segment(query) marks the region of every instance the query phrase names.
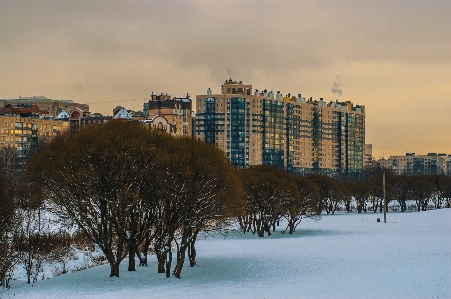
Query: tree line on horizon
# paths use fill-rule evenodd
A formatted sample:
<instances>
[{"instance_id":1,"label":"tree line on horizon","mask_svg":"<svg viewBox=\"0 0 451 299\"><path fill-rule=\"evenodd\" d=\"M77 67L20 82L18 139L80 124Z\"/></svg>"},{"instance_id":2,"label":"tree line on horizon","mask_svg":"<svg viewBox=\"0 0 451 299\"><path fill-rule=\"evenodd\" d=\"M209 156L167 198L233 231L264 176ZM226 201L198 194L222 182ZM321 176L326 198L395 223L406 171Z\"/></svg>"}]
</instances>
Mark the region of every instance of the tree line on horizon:
<instances>
[{"instance_id":1,"label":"tree line on horizon","mask_svg":"<svg viewBox=\"0 0 451 299\"><path fill-rule=\"evenodd\" d=\"M259 237L269 236L274 233L277 225L283 218L288 226L280 232L293 234L304 217L317 217L323 212L330 214L343 210L347 212L383 212L382 174L377 174L366 182L348 183L327 176L315 175L308 177L294 176L277 167L262 165L240 170L236 169L219 149L209 144L189 138L175 138L159 130L147 129L135 122L113 121L103 126L87 128L74 137L63 135L42 146L20 173L12 162L10 149L6 148L0 150L0 286L7 287L17 264L24 265L29 283L36 282L43 263L49 260L60 260L70 252L70 246L79 245L99 248L110 266L110 276L119 277L119 265L128 256L128 271L136 271L135 256L143 267L148 264L147 255L154 254L157 258L157 272L180 278L186 259L191 267L196 264L196 240L201 233L225 230L236 225L242 233L251 233ZM407 201L414 200L417 211L451 206L451 177L443 175L425 176L400 176L386 174L386 202L396 201L402 212L408 210ZM58 220L60 229L56 231L42 229L41 221L50 215Z\"/></svg>"}]
</instances>

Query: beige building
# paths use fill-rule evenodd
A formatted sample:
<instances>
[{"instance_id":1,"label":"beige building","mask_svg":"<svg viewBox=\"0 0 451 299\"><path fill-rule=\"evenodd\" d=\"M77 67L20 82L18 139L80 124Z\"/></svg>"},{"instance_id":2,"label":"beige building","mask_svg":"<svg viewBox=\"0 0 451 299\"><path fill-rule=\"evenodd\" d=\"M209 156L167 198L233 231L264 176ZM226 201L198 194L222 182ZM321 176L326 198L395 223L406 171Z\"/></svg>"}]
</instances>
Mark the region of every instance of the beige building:
<instances>
[{"instance_id":1,"label":"beige building","mask_svg":"<svg viewBox=\"0 0 451 299\"><path fill-rule=\"evenodd\" d=\"M0 110L0 147L13 147L17 149L17 153L19 157L19 162L23 164L33 153L39 141L47 140L59 135L66 131L70 131L71 125L71 120L79 121L81 119L90 115L89 109L89 105L85 104L75 103L71 100L51 100L44 96L24 97L20 97L17 99L0 99L0 105L3 109Z\"/></svg>"},{"instance_id":2,"label":"beige building","mask_svg":"<svg viewBox=\"0 0 451 299\"><path fill-rule=\"evenodd\" d=\"M33 150L37 145L39 140L50 139L61 134L69 129L69 121L48 119L27 117L11 116L0 115L0 147L16 147L20 163L24 163L33 154Z\"/></svg>"},{"instance_id":3,"label":"beige building","mask_svg":"<svg viewBox=\"0 0 451 299\"><path fill-rule=\"evenodd\" d=\"M76 103L71 100L53 100L43 96L23 97L19 96L19 98L15 99L0 99L0 107L4 107L6 105L17 106L21 105L25 106L29 106L36 105L40 111L41 110L46 111L47 115L44 116L56 118L63 110L72 111L77 117L77 114L87 116L89 113L89 105L85 104ZM78 111L74 110L78 108Z\"/></svg>"},{"instance_id":4,"label":"beige building","mask_svg":"<svg viewBox=\"0 0 451 299\"><path fill-rule=\"evenodd\" d=\"M318 101L288 94L284 96L279 92L253 90L252 86L230 80L225 81L220 93L215 94L208 88L207 94L196 96L195 108L197 112L195 136L196 138L216 145L224 151L233 164L242 168L262 164L279 166L292 173L299 174L321 173L331 175L359 173L363 171L365 131L365 106L355 106L350 102L326 102L322 98Z\"/></svg>"},{"instance_id":5,"label":"beige building","mask_svg":"<svg viewBox=\"0 0 451 299\"><path fill-rule=\"evenodd\" d=\"M427 175L444 174L451 175L451 171L450 167L451 161L451 155L444 154L430 153L426 155L417 155L414 153L406 153L406 156L390 156L389 160L384 160L384 166L386 166L386 169L391 169L395 174L402 175L400 174L409 175Z\"/></svg>"},{"instance_id":6,"label":"beige building","mask_svg":"<svg viewBox=\"0 0 451 299\"><path fill-rule=\"evenodd\" d=\"M165 131L170 134L175 135L176 135L176 129L175 125L167 120L165 116L159 115L157 115L149 119L142 121L144 125L146 125L153 129L157 129Z\"/></svg>"},{"instance_id":7,"label":"beige building","mask_svg":"<svg viewBox=\"0 0 451 299\"><path fill-rule=\"evenodd\" d=\"M389 170L393 169L391 167L391 161L387 159L383 158L377 161L379 165L380 168L384 170Z\"/></svg>"},{"instance_id":8,"label":"beige building","mask_svg":"<svg viewBox=\"0 0 451 299\"><path fill-rule=\"evenodd\" d=\"M373 168L374 163L372 152L372 144L365 144L364 151L364 169L369 169Z\"/></svg>"},{"instance_id":9,"label":"beige building","mask_svg":"<svg viewBox=\"0 0 451 299\"><path fill-rule=\"evenodd\" d=\"M174 134L177 136L193 137L193 126L195 114L192 110L192 105L191 100L188 94L185 98L176 98L178 97L171 98L170 95L161 93L160 95L156 95L156 93L152 92L151 98L148 102L144 104L143 114L147 119L145 122L151 126L159 124L168 123L166 126Z\"/></svg>"}]
</instances>

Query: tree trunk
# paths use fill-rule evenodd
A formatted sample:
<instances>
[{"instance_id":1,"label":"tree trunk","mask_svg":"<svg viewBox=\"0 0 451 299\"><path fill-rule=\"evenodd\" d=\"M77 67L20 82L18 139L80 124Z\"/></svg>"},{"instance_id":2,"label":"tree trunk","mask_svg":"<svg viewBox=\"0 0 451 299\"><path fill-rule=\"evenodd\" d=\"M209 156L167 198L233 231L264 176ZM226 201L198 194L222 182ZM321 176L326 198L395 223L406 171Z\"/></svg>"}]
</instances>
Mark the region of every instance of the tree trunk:
<instances>
[{"instance_id":1,"label":"tree trunk","mask_svg":"<svg viewBox=\"0 0 451 299\"><path fill-rule=\"evenodd\" d=\"M166 250L164 250L164 238L162 234L163 233L160 233L156 240L154 248L155 248L155 250L158 262L158 269L157 273L165 273L166 252Z\"/></svg>"},{"instance_id":2,"label":"tree trunk","mask_svg":"<svg viewBox=\"0 0 451 299\"><path fill-rule=\"evenodd\" d=\"M259 224L257 218L256 214L255 216L254 214L252 222L253 226L253 230L252 233L255 234L257 232L258 235L259 228Z\"/></svg>"},{"instance_id":3,"label":"tree trunk","mask_svg":"<svg viewBox=\"0 0 451 299\"><path fill-rule=\"evenodd\" d=\"M148 257L147 259L148 252L150 245L151 242L150 231L147 231L145 237L145 241L143 246L142 251L143 256L138 255L140 259L140 266L148 266ZM137 252L139 252L139 248L137 248Z\"/></svg>"},{"instance_id":4,"label":"tree trunk","mask_svg":"<svg viewBox=\"0 0 451 299\"><path fill-rule=\"evenodd\" d=\"M271 223L269 222L265 222L265 229L269 237L270 235L271 237Z\"/></svg>"},{"instance_id":5,"label":"tree trunk","mask_svg":"<svg viewBox=\"0 0 451 299\"><path fill-rule=\"evenodd\" d=\"M120 261L117 261L112 264L110 264L111 268L110 278L111 277L119 277L119 269Z\"/></svg>"},{"instance_id":6,"label":"tree trunk","mask_svg":"<svg viewBox=\"0 0 451 299\"><path fill-rule=\"evenodd\" d=\"M165 253L166 261L166 277L169 278L170 276L170 272L172 260L172 250L170 249Z\"/></svg>"},{"instance_id":7,"label":"tree trunk","mask_svg":"<svg viewBox=\"0 0 451 299\"><path fill-rule=\"evenodd\" d=\"M147 266L147 255L141 254L141 251L140 253L139 248L137 248L135 252L137 259L138 257L139 262L139 266Z\"/></svg>"},{"instance_id":8,"label":"tree trunk","mask_svg":"<svg viewBox=\"0 0 451 299\"><path fill-rule=\"evenodd\" d=\"M158 273L165 273L165 257L166 256L162 255L158 258Z\"/></svg>"},{"instance_id":9,"label":"tree trunk","mask_svg":"<svg viewBox=\"0 0 451 299\"><path fill-rule=\"evenodd\" d=\"M196 250L195 245L197 234L198 233L194 234L193 239L190 243L188 247L188 253L190 264L191 268L192 267L197 264L196 257Z\"/></svg>"},{"instance_id":10,"label":"tree trunk","mask_svg":"<svg viewBox=\"0 0 451 299\"><path fill-rule=\"evenodd\" d=\"M186 245L182 245L179 250L177 254L177 263L174 270L173 275L177 278L181 278L181 273L183 266L185 258L185 255L187 247Z\"/></svg>"},{"instance_id":11,"label":"tree trunk","mask_svg":"<svg viewBox=\"0 0 451 299\"><path fill-rule=\"evenodd\" d=\"M293 234L294 232L294 223L293 219L290 219L289 224L289 234Z\"/></svg>"},{"instance_id":12,"label":"tree trunk","mask_svg":"<svg viewBox=\"0 0 451 299\"><path fill-rule=\"evenodd\" d=\"M137 247L132 240L130 240L129 249L129 260L128 271L136 271L136 270L135 254L137 250L136 246Z\"/></svg>"}]
</instances>

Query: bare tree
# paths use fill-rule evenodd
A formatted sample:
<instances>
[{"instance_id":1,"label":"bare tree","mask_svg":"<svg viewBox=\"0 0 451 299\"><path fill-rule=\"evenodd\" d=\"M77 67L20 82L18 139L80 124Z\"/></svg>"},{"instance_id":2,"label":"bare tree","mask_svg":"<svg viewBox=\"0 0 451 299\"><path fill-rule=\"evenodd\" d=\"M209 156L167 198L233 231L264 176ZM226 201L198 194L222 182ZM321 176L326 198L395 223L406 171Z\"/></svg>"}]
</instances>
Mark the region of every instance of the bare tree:
<instances>
[{"instance_id":1,"label":"bare tree","mask_svg":"<svg viewBox=\"0 0 451 299\"><path fill-rule=\"evenodd\" d=\"M264 234L271 235L271 228L280 217L284 215L293 201L293 199L297 199L298 195L296 185L294 181L290 179L288 173L277 167L261 165L248 169L240 170L239 175L242 181L243 187L244 208L242 213L238 219L243 231L250 231L260 237L264 237Z\"/></svg>"},{"instance_id":2,"label":"bare tree","mask_svg":"<svg viewBox=\"0 0 451 299\"><path fill-rule=\"evenodd\" d=\"M411 190L411 198L415 200L417 207L418 213L420 210L425 211L427 210L427 206L430 199L435 195L437 190L436 185L429 180L429 177L423 176L416 176L412 177L409 177L408 181L409 187Z\"/></svg>"},{"instance_id":3,"label":"bare tree","mask_svg":"<svg viewBox=\"0 0 451 299\"><path fill-rule=\"evenodd\" d=\"M347 190L343 187L341 183L335 179L326 176L320 175L314 175L308 178L308 179L313 181L318 187L320 196L321 203L318 208L317 213L321 213L324 208L327 214L333 214L337 210L338 206L342 201L345 195Z\"/></svg>"},{"instance_id":4,"label":"bare tree","mask_svg":"<svg viewBox=\"0 0 451 299\"><path fill-rule=\"evenodd\" d=\"M139 226L147 211L143 206L149 193L144 190L155 166L155 149L153 136L158 133L145 129L140 123L117 121L113 121L104 126L94 127L81 131L76 137L72 138L66 135L60 136L38 152L36 156L30 160L27 166L27 170L45 189L49 197L55 205L55 212L61 217L72 221L102 250L110 264L111 269L110 276L119 277L119 265L132 248L129 270L134 270L134 258L135 250L148 229L147 225Z\"/></svg>"},{"instance_id":5,"label":"bare tree","mask_svg":"<svg viewBox=\"0 0 451 299\"><path fill-rule=\"evenodd\" d=\"M395 192L392 194L398 202L400 206L401 212L403 212L407 210L406 202L408 198L409 194L409 186L407 182L408 180L408 176L404 175L399 175L387 174L386 177L386 185L391 185Z\"/></svg>"},{"instance_id":6,"label":"bare tree","mask_svg":"<svg viewBox=\"0 0 451 299\"><path fill-rule=\"evenodd\" d=\"M293 177L292 179L295 181L297 189L297 197L294 197L293 200L288 207L288 209L285 216L288 222L287 227L283 233L288 230L289 234L293 234L300 223L303 217L311 217L315 215L318 215L317 210L319 203L319 191L317 186L312 182L303 177Z\"/></svg>"},{"instance_id":7,"label":"bare tree","mask_svg":"<svg viewBox=\"0 0 451 299\"><path fill-rule=\"evenodd\" d=\"M357 212L360 213L363 211L366 212L367 210L367 206L368 200L369 202L372 196L373 192L373 191L370 184L366 182L358 182L350 185L351 192L355 199L357 204Z\"/></svg>"},{"instance_id":8,"label":"bare tree","mask_svg":"<svg viewBox=\"0 0 451 299\"><path fill-rule=\"evenodd\" d=\"M17 223L17 215L15 211L15 206L13 198L11 194L10 183L4 175L0 172L0 287L9 287L9 283L12 277L12 272L16 259L14 248L14 239Z\"/></svg>"},{"instance_id":9,"label":"bare tree","mask_svg":"<svg viewBox=\"0 0 451 299\"><path fill-rule=\"evenodd\" d=\"M180 278L186 255L186 251L189 250L189 258L191 266L196 263L195 241L200 231L207 229L211 229L223 222L217 220L226 218L235 206L239 196L239 185L234 168L219 149L206 143L187 138L179 138L171 140L164 145L168 154L162 163L166 167L161 177L163 181L161 199L163 214L160 228L161 234L157 251L165 257L167 276L171 265L171 257L170 248L173 241L177 249L176 265L173 271L173 275Z\"/></svg>"},{"instance_id":10,"label":"bare tree","mask_svg":"<svg viewBox=\"0 0 451 299\"><path fill-rule=\"evenodd\" d=\"M451 177L449 176L444 175L440 174L442 175L435 175L430 177L431 182L435 184L436 190L435 194L432 198L434 205L436 209L440 209L443 206L446 201L448 209L450 207L451 195Z\"/></svg>"},{"instance_id":11,"label":"bare tree","mask_svg":"<svg viewBox=\"0 0 451 299\"><path fill-rule=\"evenodd\" d=\"M4 147L0 148L0 172L4 174L3 175L7 177L11 177L14 173L16 173L19 168L18 157L17 149L16 147L6 146L8 147Z\"/></svg>"}]
</instances>

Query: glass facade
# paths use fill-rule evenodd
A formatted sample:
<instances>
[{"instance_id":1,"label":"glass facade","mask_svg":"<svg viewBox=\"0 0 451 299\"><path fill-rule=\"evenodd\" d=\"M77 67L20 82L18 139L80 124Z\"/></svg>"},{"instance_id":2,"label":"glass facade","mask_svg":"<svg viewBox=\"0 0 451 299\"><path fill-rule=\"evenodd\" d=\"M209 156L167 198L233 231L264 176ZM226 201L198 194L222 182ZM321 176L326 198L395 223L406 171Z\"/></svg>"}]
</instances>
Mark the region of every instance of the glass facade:
<instances>
[{"instance_id":1,"label":"glass facade","mask_svg":"<svg viewBox=\"0 0 451 299\"><path fill-rule=\"evenodd\" d=\"M363 123L364 123L363 115L360 115L352 113L346 113L345 117L346 121L345 131L344 133L346 140L346 174L357 173L363 171L364 142L364 137L365 135Z\"/></svg>"},{"instance_id":2,"label":"glass facade","mask_svg":"<svg viewBox=\"0 0 451 299\"><path fill-rule=\"evenodd\" d=\"M284 137L285 133L284 126L285 128L284 115L284 103L279 101L269 100L263 100L263 139L262 137L263 150L262 154L263 164L277 166L284 168Z\"/></svg>"},{"instance_id":3,"label":"glass facade","mask_svg":"<svg viewBox=\"0 0 451 299\"><path fill-rule=\"evenodd\" d=\"M236 97L228 99L227 114L227 122L230 129L227 132L227 140L230 140L230 153L229 160L235 165L243 167L249 165L249 117L249 110L246 106L246 98Z\"/></svg>"},{"instance_id":4,"label":"glass facade","mask_svg":"<svg viewBox=\"0 0 451 299\"><path fill-rule=\"evenodd\" d=\"M213 97L205 99L205 105L204 122L205 142L214 144L215 142L215 133L220 130L215 129L217 128L216 123L216 119L215 106L216 98Z\"/></svg>"}]
</instances>

